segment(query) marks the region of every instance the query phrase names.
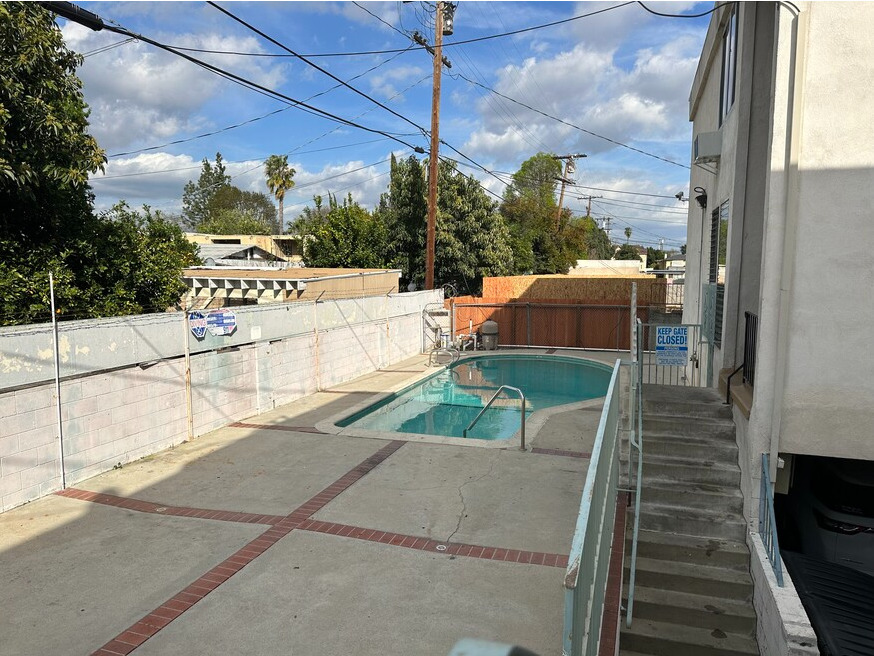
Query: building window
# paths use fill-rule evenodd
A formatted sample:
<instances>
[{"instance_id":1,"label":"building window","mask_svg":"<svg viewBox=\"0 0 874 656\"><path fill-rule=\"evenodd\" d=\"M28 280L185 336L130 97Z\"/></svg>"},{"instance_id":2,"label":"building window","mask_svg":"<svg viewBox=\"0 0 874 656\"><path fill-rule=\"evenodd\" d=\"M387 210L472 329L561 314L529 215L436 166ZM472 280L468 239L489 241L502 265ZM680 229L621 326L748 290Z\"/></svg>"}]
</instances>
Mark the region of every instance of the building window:
<instances>
[{"instance_id":1,"label":"building window","mask_svg":"<svg viewBox=\"0 0 874 656\"><path fill-rule=\"evenodd\" d=\"M711 215L711 232L708 282L716 287L715 302L714 343L721 348L721 335L722 331L726 257L729 203L725 201L718 208L714 209Z\"/></svg>"},{"instance_id":2,"label":"building window","mask_svg":"<svg viewBox=\"0 0 874 656\"><path fill-rule=\"evenodd\" d=\"M738 35L737 22L737 5L731 9L722 39L722 74L720 100L720 126L733 105L735 97L737 54L737 39Z\"/></svg>"}]
</instances>

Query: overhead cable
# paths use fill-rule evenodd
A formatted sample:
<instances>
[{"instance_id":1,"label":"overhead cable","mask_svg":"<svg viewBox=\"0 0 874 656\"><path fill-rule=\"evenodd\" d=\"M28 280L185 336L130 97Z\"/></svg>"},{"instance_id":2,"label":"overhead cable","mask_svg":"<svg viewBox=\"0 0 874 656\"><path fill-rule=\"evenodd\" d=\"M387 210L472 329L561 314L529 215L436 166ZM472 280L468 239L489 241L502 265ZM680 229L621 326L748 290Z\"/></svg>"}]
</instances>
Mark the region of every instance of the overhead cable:
<instances>
[{"instance_id":1,"label":"overhead cable","mask_svg":"<svg viewBox=\"0 0 874 656\"><path fill-rule=\"evenodd\" d=\"M690 169L689 166L666 158L643 150L586 129L543 111L525 103L499 92L494 89L469 78L460 73L455 74L449 73L449 77L459 78L463 79L469 83L482 88L498 96L532 111L545 117L556 121L589 135L649 157L686 169Z\"/></svg>"},{"instance_id":2,"label":"overhead cable","mask_svg":"<svg viewBox=\"0 0 874 656\"><path fill-rule=\"evenodd\" d=\"M387 106L366 93L358 89L317 64L308 60L305 56L300 55L290 48L213 1L209 0L206 3L215 8L253 32L296 57L308 65L331 78L345 87L421 131L423 135L427 136L429 132L412 120Z\"/></svg>"},{"instance_id":3,"label":"overhead cable","mask_svg":"<svg viewBox=\"0 0 874 656\"><path fill-rule=\"evenodd\" d=\"M496 34L459 41L443 42L442 47L450 47L505 37L550 27L586 18L634 4L633 0L587 13L548 23ZM171 46L176 50L201 53L259 57L291 57L297 55L273 53L259 53L192 48L181 46ZM308 58L353 56L360 56L404 52L406 49L384 49L380 50L345 52L319 53L309 53L301 55ZM413 50L425 50L424 45Z\"/></svg>"}]
</instances>

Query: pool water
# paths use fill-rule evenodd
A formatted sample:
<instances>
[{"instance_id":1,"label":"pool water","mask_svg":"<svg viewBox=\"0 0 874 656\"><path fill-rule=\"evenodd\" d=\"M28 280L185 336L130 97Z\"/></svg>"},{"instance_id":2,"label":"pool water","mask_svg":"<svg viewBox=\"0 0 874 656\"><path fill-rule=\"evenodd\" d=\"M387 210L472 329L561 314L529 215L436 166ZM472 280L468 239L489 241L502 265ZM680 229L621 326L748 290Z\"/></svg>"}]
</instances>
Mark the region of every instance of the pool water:
<instances>
[{"instance_id":1,"label":"pool water","mask_svg":"<svg viewBox=\"0 0 874 656\"><path fill-rule=\"evenodd\" d=\"M605 365L576 358L511 354L474 357L456 362L448 368L337 423L341 427L352 427L384 432L416 433L450 437L463 437L463 432L502 384L520 388L526 396L527 416L542 409L605 396L612 370ZM505 392L492 405L468 434L468 438L491 440L510 439L520 428L520 400L513 392Z\"/></svg>"}]
</instances>

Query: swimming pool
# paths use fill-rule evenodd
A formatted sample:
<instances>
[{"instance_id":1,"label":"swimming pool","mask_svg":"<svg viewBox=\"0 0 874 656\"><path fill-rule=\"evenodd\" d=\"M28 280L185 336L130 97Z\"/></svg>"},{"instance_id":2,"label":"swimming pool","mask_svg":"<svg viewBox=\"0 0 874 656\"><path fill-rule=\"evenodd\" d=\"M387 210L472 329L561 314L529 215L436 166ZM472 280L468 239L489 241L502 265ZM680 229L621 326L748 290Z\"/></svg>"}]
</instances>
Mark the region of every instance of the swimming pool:
<instances>
[{"instance_id":1,"label":"swimming pool","mask_svg":"<svg viewBox=\"0 0 874 656\"><path fill-rule=\"evenodd\" d=\"M547 408L605 396L612 370L606 365L571 357L532 355L502 354L467 358L336 423L340 427L351 427L374 431L423 434L447 437L464 437L463 432L502 384L520 388L526 396L527 408L526 415ZM468 433L467 438L486 440L502 440L511 438L520 428L519 398L501 395Z\"/></svg>"}]
</instances>

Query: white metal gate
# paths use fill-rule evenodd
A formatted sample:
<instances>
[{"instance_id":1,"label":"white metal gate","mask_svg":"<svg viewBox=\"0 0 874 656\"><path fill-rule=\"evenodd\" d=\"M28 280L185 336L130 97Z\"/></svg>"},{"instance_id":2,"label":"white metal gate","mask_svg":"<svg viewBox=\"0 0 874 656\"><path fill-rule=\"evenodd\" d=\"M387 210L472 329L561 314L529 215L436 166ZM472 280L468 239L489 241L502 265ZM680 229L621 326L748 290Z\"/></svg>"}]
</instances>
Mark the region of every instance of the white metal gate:
<instances>
[{"instance_id":1,"label":"white metal gate","mask_svg":"<svg viewBox=\"0 0 874 656\"><path fill-rule=\"evenodd\" d=\"M645 384L653 384L687 386L706 386L708 365L709 349L700 324L675 324L643 323L638 319L637 324L636 346L641 370L641 382Z\"/></svg>"}]
</instances>

